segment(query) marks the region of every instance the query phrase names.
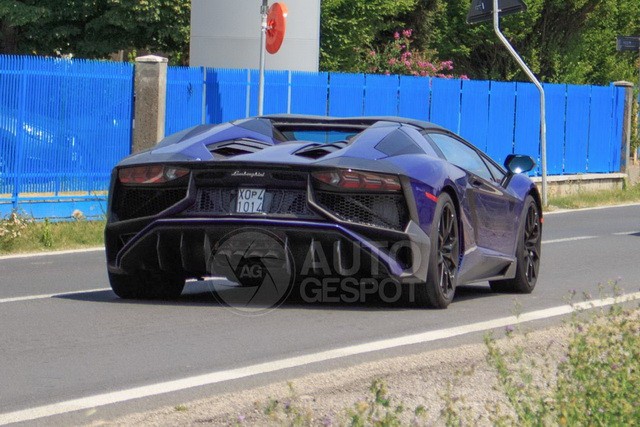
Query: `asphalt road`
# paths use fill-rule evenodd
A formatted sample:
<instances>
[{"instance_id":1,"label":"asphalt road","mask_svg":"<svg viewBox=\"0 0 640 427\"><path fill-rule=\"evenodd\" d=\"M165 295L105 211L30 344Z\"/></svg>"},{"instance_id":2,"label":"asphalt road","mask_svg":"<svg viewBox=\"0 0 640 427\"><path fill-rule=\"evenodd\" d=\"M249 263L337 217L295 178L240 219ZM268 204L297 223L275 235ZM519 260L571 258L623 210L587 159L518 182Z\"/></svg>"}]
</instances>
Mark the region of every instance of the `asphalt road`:
<instances>
[{"instance_id":1,"label":"asphalt road","mask_svg":"<svg viewBox=\"0 0 640 427\"><path fill-rule=\"evenodd\" d=\"M640 205L630 206L552 214L544 218L542 275L533 294L523 296L492 294L485 283L459 289L454 303L446 310L423 310L401 305L390 306L377 302L365 304L305 304L289 302L263 316L239 315L220 305L211 295L205 283L189 284L179 301L164 303L120 301L108 288L102 251L0 260L0 425L5 414L37 408L45 415L56 412L51 404L218 372L392 338L445 329L513 315L515 311L524 313L564 305L572 290L580 297L587 292L597 299L600 285L615 281L628 293L640 290ZM273 369L269 372L198 387L182 386L185 390L138 399L135 390L122 396L123 403L101 406L97 410L66 413L70 407L57 411L65 413L46 419L47 424L75 424L166 404L176 405L188 400L335 367L348 365L367 360L478 340L477 332L456 337L300 365L287 369Z\"/></svg>"}]
</instances>

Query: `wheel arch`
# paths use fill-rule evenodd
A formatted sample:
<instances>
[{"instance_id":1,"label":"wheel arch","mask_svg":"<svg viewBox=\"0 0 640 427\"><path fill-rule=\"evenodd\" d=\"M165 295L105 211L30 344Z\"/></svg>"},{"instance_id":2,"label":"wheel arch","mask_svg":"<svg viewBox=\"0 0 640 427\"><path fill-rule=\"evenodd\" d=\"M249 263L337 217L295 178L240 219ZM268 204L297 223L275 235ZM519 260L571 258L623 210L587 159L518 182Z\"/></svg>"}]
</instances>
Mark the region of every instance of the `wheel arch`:
<instances>
[{"instance_id":1,"label":"wheel arch","mask_svg":"<svg viewBox=\"0 0 640 427\"><path fill-rule=\"evenodd\" d=\"M461 212L460 200L456 191L451 185L445 185L442 189L441 193L445 193L450 196L453 202L456 211L458 224L459 241L460 249L460 255L461 259L466 249L464 244L465 240L464 231Z\"/></svg>"},{"instance_id":2,"label":"wheel arch","mask_svg":"<svg viewBox=\"0 0 640 427\"><path fill-rule=\"evenodd\" d=\"M532 196L537 206L540 213L541 219L543 215L543 209L542 202L539 190L538 190L537 186L533 185L527 194Z\"/></svg>"}]
</instances>

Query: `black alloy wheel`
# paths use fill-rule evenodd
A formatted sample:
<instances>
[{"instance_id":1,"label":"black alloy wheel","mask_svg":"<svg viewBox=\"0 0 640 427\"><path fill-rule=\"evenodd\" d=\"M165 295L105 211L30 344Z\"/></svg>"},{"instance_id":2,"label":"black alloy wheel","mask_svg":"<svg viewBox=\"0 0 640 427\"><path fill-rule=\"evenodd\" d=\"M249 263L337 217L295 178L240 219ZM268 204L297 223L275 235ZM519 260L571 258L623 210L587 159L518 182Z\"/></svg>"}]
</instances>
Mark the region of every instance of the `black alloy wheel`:
<instances>
[{"instance_id":1,"label":"black alloy wheel","mask_svg":"<svg viewBox=\"0 0 640 427\"><path fill-rule=\"evenodd\" d=\"M531 293L535 287L538 277L540 266L541 256L542 224L540 210L536 202L531 196L527 196L525 202L517 244L516 257L517 264L515 277L512 279L493 281L490 282L491 289L496 292L521 293Z\"/></svg>"},{"instance_id":2,"label":"black alloy wheel","mask_svg":"<svg viewBox=\"0 0 640 427\"><path fill-rule=\"evenodd\" d=\"M450 196L446 193L441 193L435 211L431 235L431 249L426 283L422 286L418 286L415 293L417 304L421 306L429 306L437 308L446 308L453 300L457 284L458 270L460 258L460 240L458 218L454 204Z\"/></svg>"}]
</instances>

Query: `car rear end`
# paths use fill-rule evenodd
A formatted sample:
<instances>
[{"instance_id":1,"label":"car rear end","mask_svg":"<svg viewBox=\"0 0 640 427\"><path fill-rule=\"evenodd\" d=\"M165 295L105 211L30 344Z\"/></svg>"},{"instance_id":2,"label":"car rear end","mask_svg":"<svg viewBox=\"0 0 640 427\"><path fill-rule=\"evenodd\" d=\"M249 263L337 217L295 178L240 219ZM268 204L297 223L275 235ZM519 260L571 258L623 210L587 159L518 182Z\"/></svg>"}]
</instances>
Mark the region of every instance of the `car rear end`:
<instances>
[{"instance_id":1,"label":"car rear end","mask_svg":"<svg viewBox=\"0 0 640 427\"><path fill-rule=\"evenodd\" d=\"M223 163L188 162L169 164L148 164L118 167L113 171L109 204L109 215L105 233L108 267L111 273L128 274L142 270L177 273L188 279L219 275L229 277L228 271L211 262L212 256L226 236L243 229L255 229L267 231L280 239L292 255L296 276L336 276L391 277L399 281L424 280L430 240L420 227L410 182L401 175L343 167L308 165L289 165L227 162Z\"/></svg>"}]
</instances>

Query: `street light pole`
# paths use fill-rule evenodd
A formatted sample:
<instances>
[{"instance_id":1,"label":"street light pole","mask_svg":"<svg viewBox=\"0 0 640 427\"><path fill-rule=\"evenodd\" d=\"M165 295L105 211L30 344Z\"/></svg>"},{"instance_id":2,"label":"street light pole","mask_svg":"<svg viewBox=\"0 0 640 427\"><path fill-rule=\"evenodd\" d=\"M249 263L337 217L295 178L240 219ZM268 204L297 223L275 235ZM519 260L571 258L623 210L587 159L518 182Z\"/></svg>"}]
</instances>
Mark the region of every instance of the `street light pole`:
<instances>
[{"instance_id":1,"label":"street light pole","mask_svg":"<svg viewBox=\"0 0 640 427\"><path fill-rule=\"evenodd\" d=\"M266 37L268 22L267 23L268 5L268 0L262 0L261 11L261 26L260 49L259 83L258 106L258 115L263 116L264 94L264 80L265 68L266 46Z\"/></svg>"},{"instance_id":2,"label":"street light pole","mask_svg":"<svg viewBox=\"0 0 640 427\"><path fill-rule=\"evenodd\" d=\"M542 188L542 202L543 206L547 206L547 164L546 141L546 121L545 94L543 86L502 33L499 26L499 9L498 0L493 0L493 22L494 30L499 39L519 65L538 89L540 93L540 130L541 152Z\"/></svg>"}]
</instances>

